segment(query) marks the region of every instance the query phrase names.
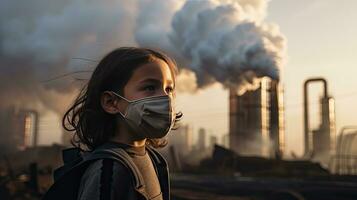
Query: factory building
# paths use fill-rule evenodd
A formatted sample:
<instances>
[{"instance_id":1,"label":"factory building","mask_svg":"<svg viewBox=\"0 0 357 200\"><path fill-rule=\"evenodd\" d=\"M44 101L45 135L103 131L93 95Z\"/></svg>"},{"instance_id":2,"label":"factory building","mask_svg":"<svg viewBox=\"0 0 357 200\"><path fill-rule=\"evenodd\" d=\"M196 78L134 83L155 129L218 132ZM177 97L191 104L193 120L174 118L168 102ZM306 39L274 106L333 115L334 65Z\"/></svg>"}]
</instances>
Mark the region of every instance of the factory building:
<instances>
[{"instance_id":1,"label":"factory building","mask_svg":"<svg viewBox=\"0 0 357 200\"><path fill-rule=\"evenodd\" d=\"M230 90L229 109L229 128L230 148L240 155L254 155L268 157L276 157L281 156L284 150L284 121L283 98L283 90L281 85L276 81L266 77L262 78L258 89L251 91L247 91L242 95L237 94L236 90L232 89Z\"/></svg>"},{"instance_id":2,"label":"factory building","mask_svg":"<svg viewBox=\"0 0 357 200\"><path fill-rule=\"evenodd\" d=\"M0 130L0 135L1 139L0 141L1 151L4 153L8 152L12 152L25 149L29 147L37 146L38 136L38 114L36 111L30 110L19 109L15 107L9 107L0 111L0 121L1 125Z\"/></svg>"}]
</instances>

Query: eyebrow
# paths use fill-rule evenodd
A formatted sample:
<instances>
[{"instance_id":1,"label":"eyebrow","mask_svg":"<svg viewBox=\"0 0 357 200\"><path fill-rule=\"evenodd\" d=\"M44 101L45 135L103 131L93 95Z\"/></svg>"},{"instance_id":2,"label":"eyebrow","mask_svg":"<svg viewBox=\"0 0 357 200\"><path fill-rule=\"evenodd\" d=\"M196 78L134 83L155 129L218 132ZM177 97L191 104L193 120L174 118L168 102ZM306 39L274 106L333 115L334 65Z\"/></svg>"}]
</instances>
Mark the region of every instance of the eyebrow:
<instances>
[{"instance_id":1,"label":"eyebrow","mask_svg":"<svg viewBox=\"0 0 357 200\"><path fill-rule=\"evenodd\" d=\"M157 83L162 84L162 81L159 80L154 78L148 78L146 79L145 79L141 81L140 82L140 83L153 82ZM174 81L168 80L167 79L168 84L170 84L174 85L173 82Z\"/></svg>"}]
</instances>

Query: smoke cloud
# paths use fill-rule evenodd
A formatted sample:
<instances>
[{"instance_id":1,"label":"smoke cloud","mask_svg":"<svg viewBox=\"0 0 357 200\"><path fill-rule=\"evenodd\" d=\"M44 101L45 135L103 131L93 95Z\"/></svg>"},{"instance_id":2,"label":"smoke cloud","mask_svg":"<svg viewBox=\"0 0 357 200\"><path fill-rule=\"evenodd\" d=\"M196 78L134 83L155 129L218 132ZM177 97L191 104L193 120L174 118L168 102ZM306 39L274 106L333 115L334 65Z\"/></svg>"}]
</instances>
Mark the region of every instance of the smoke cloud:
<instances>
[{"instance_id":1,"label":"smoke cloud","mask_svg":"<svg viewBox=\"0 0 357 200\"><path fill-rule=\"evenodd\" d=\"M196 73L198 87L203 87L217 81L222 83L225 87L236 86L243 87L254 84L258 78L265 76L271 77L273 79L279 79L279 70L283 63L285 48L285 39L276 25L264 21L266 6L266 1L215 1L187 1L183 7L174 16L172 22L172 31L169 35L170 40L175 48L183 57L189 61L188 67Z\"/></svg>"},{"instance_id":2,"label":"smoke cloud","mask_svg":"<svg viewBox=\"0 0 357 200\"><path fill-rule=\"evenodd\" d=\"M144 34L136 34L136 40L140 46L159 47L174 56L179 62L181 67L189 69L195 73L198 88L206 87L217 81L221 83L226 87L235 87L238 93L242 93L247 89L254 89L259 87L259 79L264 76L277 80L279 79L279 72L284 62L286 47L286 40L280 31L278 26L272 23L265 22L267 5L267 1L263 0L196 0L184 2L180 8L176 11L171 20L171 28L168 22L169 15L162 15L163 11L155 12L151 15L144 11L139 15L140 23L138 32Z\"/></svg>"},{"instance_id":3,"label":"smoke cloud","mask_svg":"<svg viewBox=\"0 0 357 200\"><path fill-rule=\"evenodd\" d=\"M165 51L177 59L181 67L185 68L181 80L186 83L193 81L190 85L180 90L191 91L208 86L217 81L228 87L232 85L237 86L254 85L261 76L268 76L278 80L280 67L283 63L286 41L275 24L264 22L267 4L265 0L136 0L129 1L119 0L102 1L88 0L73 0L55 1L35 0L31 1L3 0L0 10L0 107L15 105L27 108L50 109L58 113L62 113L83 83L75 78L89 78L91 73L85 73L66 76L50 81L46 81L60 75L75 71L90 71L94 69L96 63L73 59L74 57L89 58L93 60L98 60L112 49L121 46L138 46L151 47Z\"/></svg>"},{"instance_id":4,"label":"smoke cloud","mask_svg":"<svg viewBox=\"0 0 357 200\"><path fill-rule=\"evenodd\" d=\"M69 72L81 70L93 70L93 63L83 61L73 60L72 57L87 57L95 60L117 46L134 44L133 30L135 7L130 1L125 3L125 7L122 6L123 1L110 1L103 3L96 1L82 1L84 0L50 2L42 0L26 1L4 0L0 9L0 54L1 58L0 65L0 89L1 107L12 105L41 109L45 108L60 113L64 111L66 105L73 99L73 95L81 85L81 82L76 81L72 75L51 81L47 80ZM90 73L85 74L79 77L89 78Z\"/></svg>"}]
</instances>

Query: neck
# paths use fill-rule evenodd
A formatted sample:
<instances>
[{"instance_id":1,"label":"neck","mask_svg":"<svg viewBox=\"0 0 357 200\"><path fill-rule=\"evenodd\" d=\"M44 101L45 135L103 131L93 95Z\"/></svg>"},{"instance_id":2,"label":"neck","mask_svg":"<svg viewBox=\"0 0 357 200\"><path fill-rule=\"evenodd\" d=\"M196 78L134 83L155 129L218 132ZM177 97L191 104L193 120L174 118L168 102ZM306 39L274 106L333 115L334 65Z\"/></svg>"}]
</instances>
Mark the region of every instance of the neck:
<instances>
[{"instance_id":1,"label":"neck","mask_svg":"<svg viewBox=\"0 0 357 200\"><path fill-rule=\"evenodd\" d=\"M124 143L132 146L137 147L145 146L146 142L146 138L139 138L135 137L135 134L131 132L124 126L117 126L116 133L115 131L115 136L110 139L110 140L115 142Z\"/></svg>"}]
</instances>

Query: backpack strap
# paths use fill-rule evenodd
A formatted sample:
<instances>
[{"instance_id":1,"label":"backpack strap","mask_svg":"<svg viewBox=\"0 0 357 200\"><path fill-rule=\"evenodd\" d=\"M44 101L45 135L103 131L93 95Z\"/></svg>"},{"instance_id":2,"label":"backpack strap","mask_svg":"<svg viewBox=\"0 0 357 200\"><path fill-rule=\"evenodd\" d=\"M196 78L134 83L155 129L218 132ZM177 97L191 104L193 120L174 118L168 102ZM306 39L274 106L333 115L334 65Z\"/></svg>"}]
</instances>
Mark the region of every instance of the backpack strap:
<instances>
[{"instance_id":1,"label":"backpack strap","mask_svg":"<svg viewBox=\"0 0 357 200\"><path fill-rule=\"evenodd\" d=\"M131 158L126 151L121 148L111 148L109 149L101 148L97 150L96 150L90 155L89 156L84 158L84 162L93 160L104 159L112 159L119 162L129 169L132 173L132 175L134 182L135 188L140 189L144 187L144 180L139 170L132 160Z\"/></svg>"},{"instance_id":2,"label":"backpack strap","mask_svg":"<svg viewBox=\"0 0 357 200\"><path fill-rule=\"evenodd\" d=\"M163 199L168 200L170 200L170 184L168 172L169 172L168 166L166 161L162 155L156 150L153 148L149 146L145 147L148 151L155 167L159 179L161 190L163 195Z\"/></svg>"},{"instance_id":3,"label":"backpack strap","mask_svg":"<svg viewBox=\"0 0 357 200\"><path fill-rule=\"evenodd\" d=\"M153 148L149 146L146 146L146 148L150 154L150 155L153 160L155 164L160 165L165 167L167 166L167 162L166 161L163 157L158 151Z\"/></svg>"}]
</instances>

